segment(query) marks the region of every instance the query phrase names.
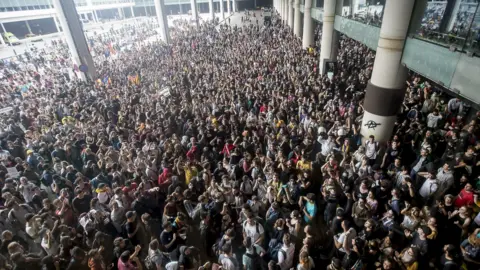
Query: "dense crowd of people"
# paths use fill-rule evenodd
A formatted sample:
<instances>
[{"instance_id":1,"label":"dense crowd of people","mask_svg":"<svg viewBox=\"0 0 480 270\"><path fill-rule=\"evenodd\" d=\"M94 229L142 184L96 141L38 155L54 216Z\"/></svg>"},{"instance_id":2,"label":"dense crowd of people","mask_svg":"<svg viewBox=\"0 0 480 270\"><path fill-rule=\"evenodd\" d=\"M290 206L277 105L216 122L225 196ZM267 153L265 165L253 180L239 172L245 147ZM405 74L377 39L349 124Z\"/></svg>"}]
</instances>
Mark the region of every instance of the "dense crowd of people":
<instances>
[{"instance_id":1,"label":"dense crowd of people","mask_svg":"<svg viewBox=\"0 0 480 270\"><path fill-rule=\"evenodd\" d=\"M364 92L373 68L375 53L356 41L343 37L340 42L336 73L331 79L318 73L318 48L304 49L298 37L274 15L270 25L261 25L249 13L241 26L206 22L197 28L179 20L171 30L172 44L145 41L154 33L154 26L148 23L127 26L90 40L89 45L95 56L98 78L89 82L79 81L64 43L57 42L50 52L40 50L20 60L0 65L1 108L13 107L1 115L3 131L0 135L0 204L0 269L66 269L70 270L141 269L244 269L353 270L480 269L480 202L478 198L480 161L479 114L467 123L468 105L456 98L451 98L414 73L406 81L407 93L390 142L382 143L360 136ZM132 37L146 42L121 44Z\"/></svg>"}]
</instances>

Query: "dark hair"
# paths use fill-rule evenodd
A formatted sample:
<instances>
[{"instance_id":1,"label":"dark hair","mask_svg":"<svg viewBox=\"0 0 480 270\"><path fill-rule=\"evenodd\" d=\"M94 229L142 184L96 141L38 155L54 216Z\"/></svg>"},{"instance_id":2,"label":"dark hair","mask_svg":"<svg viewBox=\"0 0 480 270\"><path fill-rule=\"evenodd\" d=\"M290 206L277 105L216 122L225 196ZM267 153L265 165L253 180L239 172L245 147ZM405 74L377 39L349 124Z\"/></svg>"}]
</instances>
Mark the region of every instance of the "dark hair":
<instances>
[{"instance_id":1,"label":"dark hair","mask_svg":"<svg viewBox=\"0 0 480 270\"><path fill-rule=\"evenodd\" d=\"M121 254L120 258L123 263L125 263L129 261L130 255L131 255L129 251L125 251Z\"/></svg>"},{"instance_id":2,"label":"dark hair","mask_svg":"<svg viewBox=\"0 0 480 270\"><path fill-rule=\"evenodd\" d=\"M84 251L80 248L76 246L74 247L73 247L71 251L71 255L74 257L84 257L86 255Z\"/></svg>"},{"instance_id":3,"label":"dark hair","mask_svg":"<svg viewBox=\"0 0 480 270\"><path fill-rule=\"evenodd\" d=\"M159 244L158 240L155 239L151 241L149 245L149 247L151 250L155 250L159 249Z\"/></svg>"},{"instance_id":4,"label":"dark hair","mask_svg":"<svg viewBox=\"0 0 480 270\"><path fill-rule=\"evenodd\" d=\"M232 251L232 247L231 244L227 243L226 243L222 246L222 250L223 252L228 254L229 253Z\"/></svg>"},{"instance_id":5,"label":"dark hair","mask_svg":"<svg viewBox=\"0 0 480 270\"><path fill-rule=\"evenodd\" d=\"M172 226L171 223L170 223L167 221L165 221L162 226L164 230L165 229L170 228Z\"/></svg>"}]
</instances>

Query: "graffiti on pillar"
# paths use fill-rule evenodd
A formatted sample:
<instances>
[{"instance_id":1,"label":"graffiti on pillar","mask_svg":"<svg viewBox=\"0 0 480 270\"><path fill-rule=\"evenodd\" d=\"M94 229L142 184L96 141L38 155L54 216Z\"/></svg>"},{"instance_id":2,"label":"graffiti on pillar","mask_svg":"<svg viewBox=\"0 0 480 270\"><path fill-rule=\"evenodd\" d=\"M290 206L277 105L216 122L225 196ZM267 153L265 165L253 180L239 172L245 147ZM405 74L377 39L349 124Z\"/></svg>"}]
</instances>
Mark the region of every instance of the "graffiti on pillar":
<instances>
[{"instance_id":1,"label":"graffiti on pillar","mask_svg":"<svg viewBox=\"0 0 480 270\"><path fill-rule=\"evenodd\" d=\"M376 123L375 121L371 120L370 120L363 126L365 126L369 129L371 129L375 130L376 127L382 124L380 123Z\"/></svg>"}]
</instances>

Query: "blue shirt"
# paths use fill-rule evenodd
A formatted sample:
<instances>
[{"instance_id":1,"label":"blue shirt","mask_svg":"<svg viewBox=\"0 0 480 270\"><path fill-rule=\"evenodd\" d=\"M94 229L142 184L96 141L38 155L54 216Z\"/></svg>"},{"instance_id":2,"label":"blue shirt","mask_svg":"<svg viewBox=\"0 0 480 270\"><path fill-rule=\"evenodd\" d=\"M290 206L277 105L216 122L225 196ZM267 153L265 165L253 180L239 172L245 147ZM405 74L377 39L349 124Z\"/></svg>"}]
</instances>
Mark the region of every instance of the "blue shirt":
<instances>
[{"instance_id":1,"label":"blue shirt","mask_svg":"<svg viewBox=\"0 0 480 270\"><path fill-rule=\"evenodd\" d=\"M306 202L305 208L309 216L311 216L313 219L315 216L317 211L317 207L316 207L315 203ZM306 223L310 222L311 221L305 214L304 219Z\"/></svg>"}]
</instances>

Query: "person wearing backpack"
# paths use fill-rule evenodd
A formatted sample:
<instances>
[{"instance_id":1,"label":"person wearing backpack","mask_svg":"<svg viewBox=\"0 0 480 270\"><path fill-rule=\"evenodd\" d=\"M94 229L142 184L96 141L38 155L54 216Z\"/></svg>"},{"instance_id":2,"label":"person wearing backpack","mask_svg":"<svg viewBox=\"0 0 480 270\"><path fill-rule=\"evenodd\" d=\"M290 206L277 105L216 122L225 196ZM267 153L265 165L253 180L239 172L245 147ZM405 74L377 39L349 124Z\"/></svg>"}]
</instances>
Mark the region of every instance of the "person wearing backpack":
<instances>
[{"instance_id":1,"label":"person wearing backpack","mask_svg":"<svg viewBox=\"0 0 480 270\"><path fill-rule=\"evenodd\" d=\"M244 241L244 243L246 250L245 254L242 257L243 270L263 270L267 268L263 259L263 256L265 252L263 248L257 245L254 245L250 237L247 237Z\"/></svg>"},{"instance_id":2,"label":"person wearing backpack","mask_svg":"<svg viewBox=\"0 0 480 270\"><path fill-rule=\"evenodd\" d=\"M150 242L149 247L148 254L144 261L145 263L146 270L160 270L165 268L166 264L170 262L170 260L166 255L161 252L160 247L159 241L155 239Z\"/></svg>"},{"instance_id":3,"label":"person wearing backpack","mask_svg":"<svg viewBox=\"0 0 480 270\"><path fill-rule=\"evenodd\" d=\"M264 238L264 229L262 225L257 221L255 219L252 213L248 212L246 213L247 219L247 220L243 222L243 236L245 240L248 237L250 237L254 243L261 246L263 244Z\"/></svg>"},{"instance_id":4,"label":"person wearing backpack","mask_svg":"<svg viewBox=\"0 0 480 270\"><path fill-rule=\"evenodd\" d=\"M293 262L295 250L295 246L292 242L291 240L291 236L289 234L285 234L283 238L283 244L278 253L277 252L278 259L277 257L278 264L281 270L286 270L290 269L293 265Z\"/></svg>"}]
</instances>

